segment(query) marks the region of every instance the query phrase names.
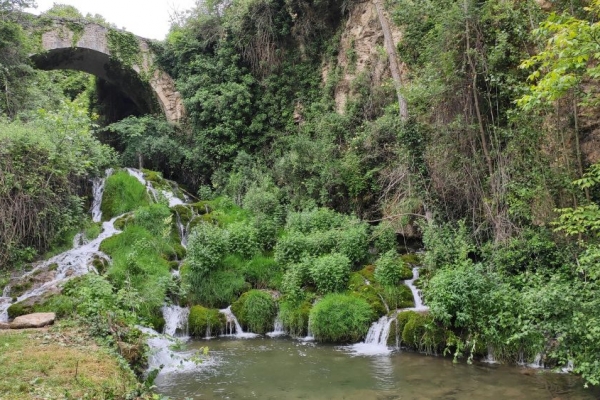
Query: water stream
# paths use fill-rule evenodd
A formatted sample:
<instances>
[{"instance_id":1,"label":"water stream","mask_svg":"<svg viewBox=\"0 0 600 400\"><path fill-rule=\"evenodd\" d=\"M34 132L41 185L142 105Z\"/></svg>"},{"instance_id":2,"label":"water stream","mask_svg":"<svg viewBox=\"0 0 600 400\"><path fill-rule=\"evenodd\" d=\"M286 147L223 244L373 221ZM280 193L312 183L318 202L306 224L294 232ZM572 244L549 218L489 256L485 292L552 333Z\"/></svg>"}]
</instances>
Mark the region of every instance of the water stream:
<instances>
[{"instance_id":1,"label":"water stream","mask_svg":"<svg viewBox=\"0 0 600 400\"><path fill-rule=\"evenodd\" d=\"M246 339L251 338L255 338L260 335L249 332L244 332L240 324L235 316L231 310L231 306L224 309L218 311L226 316L226 336L230 336L238 338L242 338Z\"/></svg>"},{"instance_id":2,"label":"water stream","mask_svg":"<svg viewBox=\"0 0 600 400\"><path fill-rule=\"evenodd\" d=\"M209 350L208 358L192 370L180 370L160 374L155 382L158 392L174 400L195 399L352 399L360 400L375 399L424 399L465 400L511 399L515 400L586 399L595 399L598 393L584 390L580 379L571 375L544 373L523 373L526 369L500 365L453 363L451 359L436 357L428 357L408 352L366 357L354 355L342 347L303 342L287 339L260 338L241 340L230 338L219 338L208 342ZM190 341L185 351L194 350L206 345L207 341Z\"/></svg>"}]
</instances>

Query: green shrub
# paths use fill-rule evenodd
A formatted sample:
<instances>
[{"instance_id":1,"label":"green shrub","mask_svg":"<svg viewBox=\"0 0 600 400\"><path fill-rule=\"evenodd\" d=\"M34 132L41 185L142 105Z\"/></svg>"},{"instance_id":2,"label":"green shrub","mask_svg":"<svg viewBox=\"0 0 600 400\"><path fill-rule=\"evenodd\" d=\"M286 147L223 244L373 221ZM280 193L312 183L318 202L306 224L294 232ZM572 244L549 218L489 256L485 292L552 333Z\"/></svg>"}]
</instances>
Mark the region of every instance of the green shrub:
<instances>
[{"instance_id":1,"label":"green shrub","mask_svg":"<svg viewBox=\"0 0 600 400\"><path fill-rule=\"evenodd\" d=\"M395 250L390 250L380 256L378 260L375 263L376 267L374 273L375 280L385 286L396 286L402 283L403 280L410 279L413 277L413 271L407 266L404 263L398 256Z\"/></svg>"},{"instance_id":2,"label":"green shrub","mask_svg":"<svg viewBox=\"0 0 600 400\"><path fill-rule=\"evenodd\" d=\"M216 309L211 309L196 305L191 307L188 319L188 324L189 334L197 337L216 336L225 331L226 317Z\"/></svg>"},{"instance_id":3,"label":"green shrub","mask_svg":"<svg viewBox=\"0 0 600 400\"><path fill-rule=\"evenodd\" d=\"M335 250L337 246L340 233L336 230L329 230L327 231L318 231L310 233L306 237L308 248L311 255L316 256L323 255L331 252Z\"/></svg>"},{"instance_id":4,"label":"green shrub","mask_svg":"<svg viewBox=\"0 0 600 400\"><path fill-rule=\"evenodd\" d=\"M277 306L271 295L266 292L258 290L251 290L241 295L238 300L231 305L231 309L244 329L247 329L252 332L262 334L270 331L273 327L273 323L277 313Z\"/></svg>"},{"instance_id":5,"label":"green shrub","mask_svg":"<svg viewBox=\"0 0 600 400\"><path fill-rule=\"evenodd\" d=\"M396 234L395 230L392 225L389 221L383 221L372 229L371 239L378 253L381 254L385 253L391 250L397 250L397 241Z\"/></svg>"},{"instance_id":6,"label":"green shrub","mask_svg":"<svg viewBox=\"0 0 600 400\"><path fill-rule=\"evenodd\" d=\"M192 284L193 280L188 276L192 273L187 266L181 271L182 280L186 286L188 291L188 299L193 302L203 304L210 307L223 308L229 305L242 293L250 288L239 271L227 269L219 269L208 274Z\"/></svg>"},{"instance_id":7,"label":"green shrub","mask_svg":"<svg viewBox=\"0 0 600 400\"><path fill-rule=\"evenodd\" d=\"M318 208L310 211L294 212L288 214L287 220L286 229L299 232L306 233L317 231L323 231L341 227L345 224L347 217L332 210L327 208Z\"/></svg>"},{"instance_id":8,"label":"green shrub","mask_svg":"<svg viewBox=\"0 0 600 400\"><path fill-rule=\"evenodd\" d=\"M166 205L158 203L160 204L152 204L148 206L140 207L134 212L134 222L135 224L144 228L153 234L154 237L165 238L169 236L171 224L172 224L172 218L170 210Z\"/></svg>"},{"instance_id":9,"label":"green shrub","mask_svg":"<svg viewBox=\"0 0 600 400\"><path fill-rule=\"evenodd\" d=\"M296 232L290 232L278 240L275 249L275 259L278 264L285 266L295 263L301 262L303 257L309 253L309 245L306 237L302 233Z\"/></svg>"},{"instance_id":10,"label":"green shrub","mask_svg":"<svg viewBox=\"0 0 600 400\"><path fill-rule=\"evenodd\" d=\"M310 312L310 328L316 340L323 342L356 342L364 338L375 315L368 303L364 300L350 295L333 293L326 296L315 305Z\"/></svg>"},{"instance_id":11,"label":"green shrub","mask_svg":"<svg viewBox=\"0 0 600 400\"><path fill-rule=\"evenodd\" d=\"M309 263L297 263L290 266L284 274L281 285L282 291L287 297L293 301L299 301L304 298L305 292L304 294L303 288L309 278Z\"/></svg>"},{"instance_id":12,"label":"green shrub","mask_svg":"<svg viewBox=\"0 0 600 400\"><path fill-rule=\"evenodd\" d=\"M412 292L409 287L403 284L399 284L401 285L389 287L391 286L383 287L379 286L380 288L380 294L390 309L398 309L414 307L414 297Z\"/></svg>"},{"instance_id":13,"label":"green shrub","mask_svg":"<svg viewBox=\"0 0 600 400\"><path fill-rule=\"evenodd\" d=\"M187 262L190 268L190 275L195 277L202 278L211 271L219 267L221 264L227 249L228 240L226 231L214 225L206 223L200 223L192 232L189 238L187 249Z\"/></svg>"},{"instance_id":14,"label":"green shrub","mask_svg":"<svg viewBox=\"0 0 600 400\"><path fill-rule=\"evenodd\" d=\"M368 241L369 237L367 224L356 219L352 219L347 226L338 232L336 251L344 255L355 265L362 263L368 257Z\"/></svg>"},{"instance_id":15,"label":"green shrub","mask_svg":"<svg viewBox=\"0 0 600 400\"><path fill-rule=\"evenodd\" d=\"M278 265L273 258L260 255L257 255L244 264L243 271L246 281L250 283L256 289L276 288L280 285L276 283L281 280L282 272Z\"/></svg>"},{"instance_id":16,"label":"green shrub","mask_svg":"<svg viewBox=\"0 0 600 400\"><path fill-rule=\"evenodd\" d=\"M251 258L260 251L260 245L258 241L258 233L255 227L245 222L236 222L227 226L228 240L228 251L231 253L237 254L244 258Z\"/></svg>"},{"instance_id":17,"label":"green shrub","mask_svg":"<svg viewBox=\"0 0 600 400\"><path fill-rule=\"evenodd\" d=\"M310 302L306 300L302 301L291 301L288 299L279 302L279 316L286 332L293 336L305 336L308 331L308 323L311 306Z\"/></svg>"},{"instance_id":18,"label":"green shrub","mask_svg":"<svg viewBox=\"0 0 600 400\"><path fill-rule=\"evenodd\" d=\"M262 216L258 216L253 219L253 226L257 233L256 238L259 244L260 248L264 251L268 251L272 250L275 246L277 241L277 237L279 225L278 226L277 222L270 218Z\"/></svg>"},{"instance_id":19,"label":"green shrub","mask_svg":"<svg viewBox=\"0 0 600 400\"><path fill-rule=\"evenodd\" d=\"M345 256L334 252L333 254L325 255L313 260L309 268L310 277L315 284L317 291L321 294L344 291L347 287L348 279L348 275L350 272L350 260Z\"/></svg>"},{"instance_id":20,"label":"green shrub","mask_svg":"<svg viewBox=\"0 0 600 400\"><path fill-rule=\"evenodd\" d=\"M126 212L132 211L141 206L149 205L149 198L145 187L134 177L123 171L119 171L107 178L103 195L101 207L102 215L103 220L109 220L114 217L122 214Z\"/></svg>"}]
</instances>

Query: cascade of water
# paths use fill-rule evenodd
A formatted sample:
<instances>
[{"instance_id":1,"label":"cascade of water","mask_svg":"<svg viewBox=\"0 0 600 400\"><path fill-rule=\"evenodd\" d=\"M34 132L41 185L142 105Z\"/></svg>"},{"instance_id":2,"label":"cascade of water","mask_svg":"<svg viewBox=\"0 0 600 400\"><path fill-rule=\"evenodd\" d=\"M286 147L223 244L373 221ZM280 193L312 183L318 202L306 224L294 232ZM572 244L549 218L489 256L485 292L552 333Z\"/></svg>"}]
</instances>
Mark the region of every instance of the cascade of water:
<instances>
[{"instance_id":1,"label":"cascade of water","mask_svg":"<svg viewBox=\"0 0 600 400\"><path fill-rule=\"evenodd\" d=\"M420 291L413 283L419 278L419 268L414 266L413 270L413 278L404 282L410 289L413 295L414 301L416 306L411 308L405 310L422 311L426 311L430 309L423 304L421 296Z\"/></svg>"},{"instance_id":2,"label":"cascade of water","mask_svg":"<svg viewBox=\"0 0 600 400\"><path fill-rule=\"evenodd\" d=\"M78 246L84 245L88 243L88 241L84 233L80 232L75 235L73 239L72 247L75 248L80 247Z\"/></svg>"},{"instance_id":3,"label":"cascade of water","mask_svg":"<svg viewBox=\"0 0 600 400\"><path fill-rule=\"evenodd\" d=\"M284 329L283 323L279 315L278 314L274 321L274 330L266 334L270 337L284 336L286 333Z\"/></svg>"},{"instance_id":4,"label":"cascade of water","mask_svg":"<svg viewBox=\"0 0 600 400\"><path fill-rule=\"evenodd\" d=\"M179 353L171 349L179 345L176 339L166 335L162 335L152 329L144 327L137 327L148 336L147 343L150 349L148 357L148 372L159 368L161 373L166 373L176 371L190 371L198 368L199 364L191 360L193 354Z\"/></svg>"},{"instance_id":5,"label":"cascade of water","mask_svg":"<svg viewBox=\"0 0 600 400\"><path fill-rule=\"evenodd\" d=\"M187 307L182 307L175 305L164 305L161 309L165 323L163 333L173 337L184 338L188 338L188 320L190 309Z\"/></svg>"},{"instance_id":6,"label":"cascade of water","mask_svg":"<svg viewBox=\"0 0 600 400\"><path fill-rule=\"evenodd\" d=\"M574 365L573 360L568 360L567 364L566 366L561 368L560 371L560 372L565 373L570 373L574 371Z\"/></svg>"},{"instance_id":7,"label":"cascade of water","mask_svg":"<svg viewBox=\"0 0 600 400\"><path fill-rule=\"evenodd\" d=\"M490 364L496 364L499 362L495 359L494 352L494 348L490 345L488 345L486 357L482 360L482 362Z\"/></svg>"},{"instance_id":8,"label":"cascade of water","mask_svg":"<svg viewBox=\"0 0 600 400\"><path fill-rule=\"evenodd\" d=\"M154 202L158 202L161 196L167 199L169 207L173 207L177 205L181 205L185 203L174 194L173 190L167 191L169 190L158 190L153 186L152 182L146 180L142 171L132 168L126 168L126 170L129 174L137 179L141 184L145 186L148 192L153 198Z\"/></svg>"},{"instance_id":9,"label":"cascade of water","mask_svg":"<svg viewBox=\"0 0 600 400\"><path fill-rule=\"evenodd\" d=\"M231 305L225 309L219 310L219 312L225 315L226 319L226 336L233 336L239 338L254 338L259 335L254 333L248 332L244 332L239 322L231 310Z\"/></svg>"},{"instance_id":10,"label":"cascade of water","mask_svg":"<svg viewBox=\"0 0 600 400\"><path fill-rule=\"evenodd\" d=\"M372 324L367 334L365 341L360 343L355 344L349 347L355 354L368 355L382 355L389 354L392 350L387 345L390 330L392 322L395 320L395 316L392 317L384 316Z\"/></svg>"},{"instance_id":11,"label":"cascade of water","mask_svg":"<svg viewBox=\"0 0 600 400\"><path fill-rule=\"evenodd\" d=\"M92 183L93 199L90 211L91 213L93 222L100 222L102 218L101 206L104 189L107 178L113 173L113 169L111 168L106 170L105 177L101 178L96 178L92 179Z\"/></svg>"},{"instance_id":12,"label":"cascade of water","mask_svg":"<svg viewBox=\"0 0 600 400\"><path fill-rule=\"evenodd\" d=\"M538 352L534 358L534 362L526 365L530 368L537 369L541 369L545 368L543 360L543 354Z\"/></svg>"},{"instance_id":13,"label":"cascade of water","mask_svg":"<svg viewBox=\"0 0 600 400\"><path fill-rule=\"evenodd\" d=\"M53 270L53 275L52 279L37 287L32 288L19 296L16 300L19 302L35 296L40 296L44 294L48 291L55 288L65 281L88 272L94 267L90 265L94 256L97 256L106 259L106 255L99 251L100 244L103 240L120 232L114 226L114 221L119 217L116 217L103 223L103 230L99 236L90 242L57 255L45 261L39 263L28 273L23 275L20 279L26 279L34 277L41 272ZM8 320L7 310L11 303L5 300L0 303L0 322Z\"/></svg>"}]
</instances>

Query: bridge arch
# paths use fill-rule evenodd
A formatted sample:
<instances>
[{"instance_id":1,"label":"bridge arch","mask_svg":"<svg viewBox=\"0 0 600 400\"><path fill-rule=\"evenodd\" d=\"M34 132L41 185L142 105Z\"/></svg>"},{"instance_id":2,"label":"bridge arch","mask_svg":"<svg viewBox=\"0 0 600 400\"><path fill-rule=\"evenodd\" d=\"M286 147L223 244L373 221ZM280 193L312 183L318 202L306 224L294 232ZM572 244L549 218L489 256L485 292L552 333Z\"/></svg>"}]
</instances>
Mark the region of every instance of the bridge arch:
<instances>
[{"instance_id":1,"label":"bridge arch","mask_svg":"<svg viewBox=\"0 0 600 400\"><path fill-rule=\"evenodd\" d=\"M185 112L181 95L176 91L173 79L165 72L156 67L154 61L155 57L147 40L127 32L84 21L52 19L50 27L46 26L41 35L41 52L30 56L36 67L44 70L67 69L82 71L92 74L120 88L123 93L132 100L141 112L146 113L163 112L167 120L174 123L180 122L184 116Z\"/></svg>"}]
</instances>

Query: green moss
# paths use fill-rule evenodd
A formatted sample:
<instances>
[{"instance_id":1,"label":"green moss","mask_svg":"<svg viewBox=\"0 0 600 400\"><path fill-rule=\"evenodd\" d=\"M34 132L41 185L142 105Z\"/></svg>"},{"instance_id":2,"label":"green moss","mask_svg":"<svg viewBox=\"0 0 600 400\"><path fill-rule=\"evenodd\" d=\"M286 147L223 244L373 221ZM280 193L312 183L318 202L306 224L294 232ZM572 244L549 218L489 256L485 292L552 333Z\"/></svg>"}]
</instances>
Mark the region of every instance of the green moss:
<instances>
[{"instance_id":1,"label":"green moss","mask_svg":"<svg viewBox=\"0 0 600 400\"><path fill-rule=\"evenodd\" d=\"M134 215L132 214L126 214L116 219L114 223L114 227L119 230L123 230L127 225L133 223L134 221Z\"/></svg>"},{"instance_id":2,"label":"green moss","mask_svg":"<svg viewBox=\"0 0 600 400\"><path fill-rule=\"evenodd\" d=\"M149 322L153 329L157 331L158 332L163 332L166 322L162 315L153 314L150 318Z\"/></svg>"},{"instance_id":3,"label":"green moss","mask_svg":"<svg viewBox=\"0 0 600 400\"><path fill-rule=\"evenodd\" d=\"M195 306L191 307L188 322L189 331L190 335L198 337L216 336L225 330L226 319L225 316L215 309L210 309L196 304Z\"/></svg>"},{"instance_id":4,"label":"green moss","mask_svg":"<svg viewBox=\"0 0 600 400\"><path fill-rule=\"evenodd\" d=\"M388 305L390 309L398 309L414 307L414 298L411 290L405 284L401 284L394 287L385 287L381 288L381 294L385 300Z\"/></svg>"},{"instance_id":5,"label":"green moss","mask_svg":"<svg viewBox=\"0 0 600 400\"><path fill-rule=\"evenodd\" d=\"M96 256L93 257L92 262L93 267L97 270L98 274L100 274L101 275L105 273L109 265L109 263L106 259Z\"/></svg>"},{"instance_id":6,"label":"green moss","mask_svg":"<svg viewBox=\"0 0 600 400\"><path fill-rule=\"evenodd\" d=\"M180 265L178 261L170 261L169 264L169 268L172 270L178 270Z\"/></svg>"},{"instance_id":7,"label":"green moss","mask_svg":"<svg viewBox=\"0 0 600 400\"><path fill-rule=\"evenodd\" d=\"M135 209L150 203L145 187L134 177L123 171L119 171L109 177L106 181L101 207L102 215L104 220L108 220L123 213L135 210Z\"/></svg>"},{"instance_id":8,"label":"green moss","mask_svg":"<svg viewBox=\"0 0 600 400\"><path fill-rule=\"evenodd\" d=\"M373 282L375 281L374 274L375 266L373 265L367 265L362 269L358 272L363 278L368 280L369 282Z\"/></svg>"},{"instance_id":9,"label":"green moss","mask_svg":"<svg viewBox=\"0 0 600 400\"><path fill-rule=\"evenodd\" d=\"M13 297L18 297L22 295L24 293L32 288L33 284L33 283L30 279L15 285L11 285L10 290L10 295Z\"/></svg>"},{"instance_id":10,"label":"green moss","mask_svg":"<svg viewBox=\"0 0 600 400\"><path fill-rule=\"evenodd\" d=\"M7 311L9 319L13 319L19 316L28 314L32 312L32 307L27 307L20 303L15 303L8 307Z\"/></svg>"},{"instance_id":11,"label":"green moss","mask_svg":"<svg viewBox=\"0 0 600 400\"><path fill-rule=\"evenodd\" d=\"M406 264L418 266L418 265L422 265L421 257L418 254L414 253L409 253L401 255L401 258Z\"/></svg>"},{"instance_id":12,"label":"green moss","mask_svg":"<svg viewBox=\"0 0 600 400\"><path fill-rule=\"evenodd\" d=\"M191 206L197 213L201 215L206 214L210 214L213 210L213 206L210 201L199 201L199 202L191 204Z\"/></svg>"},{"instance_id":13,"label":"green moss","mask_svg":"<svg viewBox=\"0 0 600 400\"><path fill-rule=\"evenodd\" d=\"M369 304L363 299L353 296L345 294L332 293L327 295L312 308L310 312L310 326L313 334L318 341L325 342L356 342L364 338L375 316Z\"/></svg>"},{"instance_id":14,"label":"green moss","mask_svg":"<svg viewBox=\"0 0 600 400\"><path fill-rule=\"evenodd\" d=\"M349 292L351 295L364 300L369 304L376 315L381 316L386 314L387 310L382 300L381 288L373 284L368 285L365 281L364 276L358 272L350 274L349 285Z\"/></svg>"},{"instance_id":15,"label":"green moss","mask_svg":"<svg viewBox=\"0 0 600 400\"><path fill-rule=\"evenodd\" d=\"M231 309L236 316L242 327L254 333L263 334L270 331L273 327L273 322L277 313L277 306L271 295L266 292L258 290L251 290L241 295L237 301L232 304Z\"/></svg>"},{"instance_id":16,"label":"green moss","mask_svg":"<svg viewBox=\"0 0 600 400\"><path fill-rule=\"evenodd\" d=\"M128 32L109 28L107 36L108 47L111 53L111 57L117 60L125 66L130 67L141 64L142 57L140 47L136 37L132 34Z\"/></svg>"},{"instance_id":17,"label":"green moss","mask_svg":"<svg viewBox=\"0 0 600 400\"><path fill-rule=\"evenodd\" d=\"M193 216L192 209L189 207L185 205L177 205L171 208L171 209L173 213L177 216L179 216L181 222L185 225L187 225L192 218Z\"/></svg>"},{"instance_id":18,"label":"green moss","mask_svg":"<svg viewBox=\"0 0 600 400\"><path fill-rule=\"evenodd\" d=\"M308 323L310 312L312 306L309 301L293 302L286 300L282 300L279 305L280 313L280 317L284 327L285 331L294 336L306 336L308 332Z\"/></svg>"}]
</instances>

